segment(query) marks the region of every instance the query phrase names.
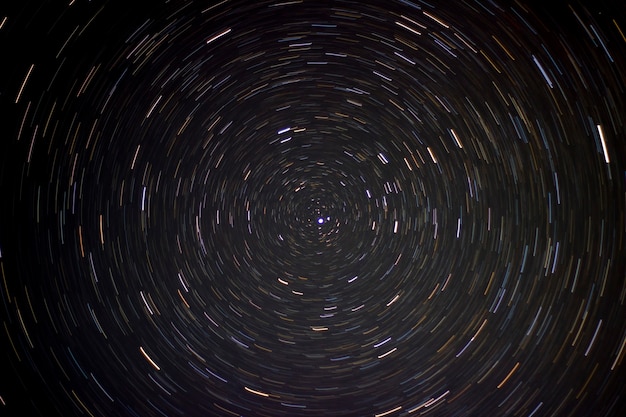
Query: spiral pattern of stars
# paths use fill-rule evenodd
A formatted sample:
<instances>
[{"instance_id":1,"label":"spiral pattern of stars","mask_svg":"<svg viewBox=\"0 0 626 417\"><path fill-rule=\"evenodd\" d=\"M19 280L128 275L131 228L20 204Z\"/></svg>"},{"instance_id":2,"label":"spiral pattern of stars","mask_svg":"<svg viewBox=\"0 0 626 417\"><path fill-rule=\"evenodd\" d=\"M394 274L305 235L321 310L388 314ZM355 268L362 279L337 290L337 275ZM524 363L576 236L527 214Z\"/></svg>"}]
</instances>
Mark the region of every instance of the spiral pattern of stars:
<instances>
[{"instance_id":1,"label":"spiral pattern of stars","mask_svg":"<svg viewBox=\"0 0 626 417\"><path fill-rule=\"evenodd\" d=\"M0 154L0 261L2 310L0 415L64 416L619 416L626 412L626 248L626 92L626 7L615 1L541 5L496 0L438 1L157 1L146 8L113 1L72 0L63 4L46 1L15 2L0 15L5 74L0 81L3 115Z\"/></svg>"}]
</instances>

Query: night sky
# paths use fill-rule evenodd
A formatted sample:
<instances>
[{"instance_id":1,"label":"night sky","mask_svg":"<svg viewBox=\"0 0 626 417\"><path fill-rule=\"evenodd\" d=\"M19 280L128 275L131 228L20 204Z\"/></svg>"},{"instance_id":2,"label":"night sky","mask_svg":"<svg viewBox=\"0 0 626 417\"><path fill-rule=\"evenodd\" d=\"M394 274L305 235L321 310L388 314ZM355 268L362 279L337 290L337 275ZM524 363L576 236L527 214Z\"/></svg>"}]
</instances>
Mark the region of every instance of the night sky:
<instances>
[{"instance_id":1,"label":"night sky","mask_svg":"<svg viewBox=\"0 0 626 417\"><path fill-rule=\"evenodd\" d=\"M561 2L400 0L335 1L297 0L158 1L148 2L92 0L34 1L2 0L0 14L0 416L139 416L625 416L626 408L626 7L622 0Z\"/></svg>"}]
</instances>

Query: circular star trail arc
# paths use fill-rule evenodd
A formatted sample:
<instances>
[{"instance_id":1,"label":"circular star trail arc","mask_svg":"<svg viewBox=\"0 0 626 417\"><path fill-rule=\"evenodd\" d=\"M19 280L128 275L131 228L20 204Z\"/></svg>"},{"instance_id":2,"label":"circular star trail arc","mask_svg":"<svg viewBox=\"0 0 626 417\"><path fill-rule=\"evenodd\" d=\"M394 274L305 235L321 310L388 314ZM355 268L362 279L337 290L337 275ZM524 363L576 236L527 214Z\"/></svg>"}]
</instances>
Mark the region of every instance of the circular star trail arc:
<instances>
[{"instance_id":1,"label":"circular star trail arc","mask_svg":"<svg viewBox=\"0 0 626 417\"><path fill-rule=\"evenodd\" d=\"M0 262L2 278L2 380L0 405L3 415L178 416L477 416L617 416L625 413L626 287L624 242L626 11L618 2L581 2L552 7L494 1L433 2L413 1L288 1L156 2L146 9L111 2L75 0L65 5L34 1L5 8L0 17L5 73L0 82L2 106Z\"/></svg>"}]
</instances>

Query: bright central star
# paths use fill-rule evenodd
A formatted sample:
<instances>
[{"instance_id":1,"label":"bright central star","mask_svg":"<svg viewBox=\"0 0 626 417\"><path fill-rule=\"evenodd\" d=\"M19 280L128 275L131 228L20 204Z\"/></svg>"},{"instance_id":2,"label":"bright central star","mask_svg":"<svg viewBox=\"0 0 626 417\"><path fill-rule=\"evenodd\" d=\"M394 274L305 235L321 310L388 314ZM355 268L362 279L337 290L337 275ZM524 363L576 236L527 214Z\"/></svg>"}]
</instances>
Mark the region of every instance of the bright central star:
<instances>
[{"instance_id":1,"label":"bright central star","mask_svg":"<svg viewBox=\"0 0 626 417\"><path fill-rule=\"evenodd\" d=\"M317 221L318 223L319 224L323 224L324 222L324 218L320 217L320 219L319 217Z\"/></svg>"}]
</instances>

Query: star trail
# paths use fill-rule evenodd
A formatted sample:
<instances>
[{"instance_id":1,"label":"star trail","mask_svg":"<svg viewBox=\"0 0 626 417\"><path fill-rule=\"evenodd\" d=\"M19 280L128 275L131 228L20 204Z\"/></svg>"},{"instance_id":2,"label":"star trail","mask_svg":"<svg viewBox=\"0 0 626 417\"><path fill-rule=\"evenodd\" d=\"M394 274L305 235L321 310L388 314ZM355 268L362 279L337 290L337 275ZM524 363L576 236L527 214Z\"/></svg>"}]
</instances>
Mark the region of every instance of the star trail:
<instances>
[{"instance_id":1,"label":"star trail","mask_svg":"<svg viewBox=\"0 0 626 417\"><path fill-rule=\"evenodd\" d=\"M145 8L136 2L69 0L12 2L0 6L0 39L3 73L0 79L0 287L1 309L0 415L41 416L532 416L626 416L626 6L620 1L535 2L490 0L436 1L407 0L329 1L297 0L155 1Z\"/></svg>"}]
</instances>

